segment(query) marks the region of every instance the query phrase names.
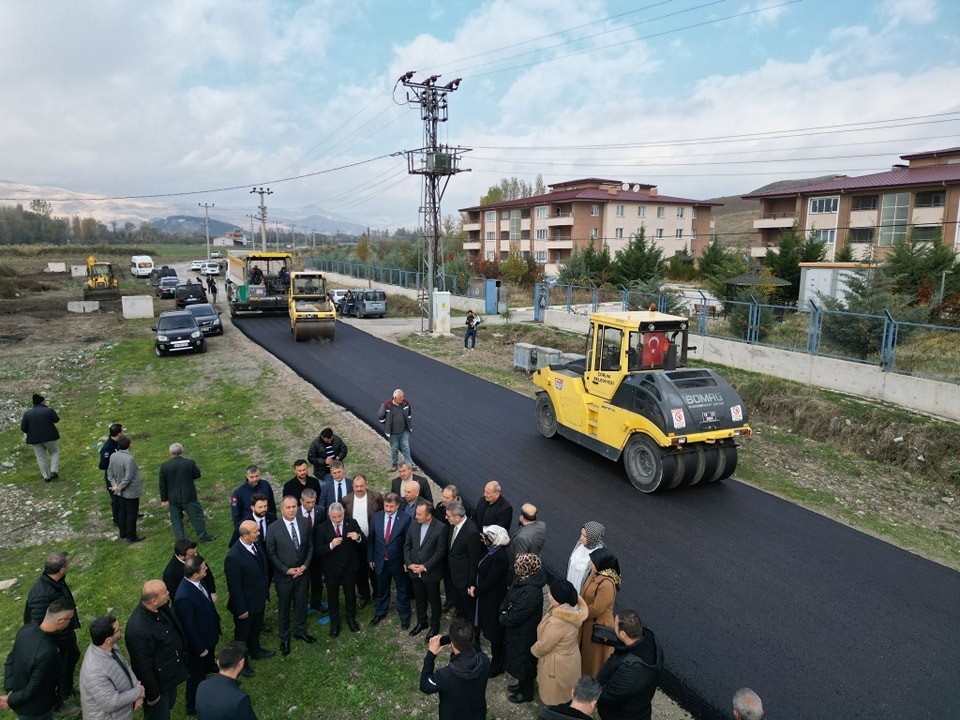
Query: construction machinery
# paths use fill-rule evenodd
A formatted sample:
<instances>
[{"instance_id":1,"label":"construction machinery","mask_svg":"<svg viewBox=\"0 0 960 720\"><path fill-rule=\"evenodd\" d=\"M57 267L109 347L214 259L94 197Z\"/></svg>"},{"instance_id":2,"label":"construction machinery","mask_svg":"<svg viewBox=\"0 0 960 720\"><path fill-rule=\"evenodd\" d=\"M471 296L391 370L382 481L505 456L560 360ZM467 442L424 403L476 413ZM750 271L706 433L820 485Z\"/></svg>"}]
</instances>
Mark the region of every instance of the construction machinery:
<instances>
[{"instance_id":1,"label":"construction machinery","mask_svg":"<svg viewBox=\"0 0 960 720\"><path fill-rule=\"evenodd\" d=\"M227 295L231 316L254 313L259 314L279 314L287 312L292 257L289 253L269 252L231 251L228 256L228 275L226 281Z\"/></svg>"},{"instance_id":2,"label":"construction machinery","mask_svg":"<svg viewBox=\"0 0 960 720\"><path fill-rule=\"evenodd\" d=\"M327 296L324 275L317 270L294 271L290 276L288 308L291 326L291 331L296 342L314 339L334 340L337 314L332 300Z\"/></svg>"},{"instance_id":3,"label":"construction machinery","mask_svg":"<svg viewBox=\"0 0 960 720\"><path fill-rule=\"evenodd\" d=\"M595 313L591 316L585 357L566 364L552 364L533 373L533 382L537 385L536 420L540 434L549 438L559 434L616 462L622 458L627 477L636 489L647 492L721 480L734 474L737 463L737 438L752 434L743 401L730 384L712 370L687 368L688 318L652 311Z\"/></svg>"},{"instance_id":4,"label":"construction machinery","mask_svg":"<svg viewBox=\"0 0 960 720\"><path fill-rule=\"evenodd\" d=\"M112 263L105 261L98 261L95 256L87 256L86 265L86 279L84 289L84 300L119 299L120 295L117 271Z\"/></svg>"}]
</instances>

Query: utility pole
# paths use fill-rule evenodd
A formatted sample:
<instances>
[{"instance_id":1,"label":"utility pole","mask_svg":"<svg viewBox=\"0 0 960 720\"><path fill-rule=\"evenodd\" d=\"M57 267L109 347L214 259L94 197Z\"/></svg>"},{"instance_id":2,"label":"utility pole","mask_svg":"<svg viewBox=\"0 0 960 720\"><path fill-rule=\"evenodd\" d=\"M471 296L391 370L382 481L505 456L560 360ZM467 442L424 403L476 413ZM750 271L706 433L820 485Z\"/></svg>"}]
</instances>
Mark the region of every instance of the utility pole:
<instances>
[{"instance_id":1,"label":"utility pole","mask_svg":"<svg viewBox=\"0 0 960 720\"><path fill-rule=\"evenodd\" d=\"M254 230L254 220L257 219L257 215L253 214L249 214L245 215L250 219L250 239L251 247L255 247Z\"/></svg>"},{"instance_id":2,"label":"utility pole","mask_svg":"<svg viewBox=\"0 0 960 720\"><path fill-rule=\"evenodd\" d=\"M422 218L423 238L427 247L425 263L426 287L427 323L430 331L434 331L433 295L436 285L445 290L444 272L445 268L443 247L441 242L440 211L440 202L451 177L461 171L459 167L460 156L470 149L440 144L438 138L438 124L448 120L447 95L457 89L462 79L458 78L442 86L437 86L440 75L433 75L419 82L412 80L415 73L411 70L397 80L407 89L406 100L408 104L420 106L423 125L424 146L419 149L405 152L408 162L408 174L421 174L424 178L420 211ZM436 261L438 253L440 258L439 274Z\"/></svg>"},{"instance_id":3,"label":"utility pole","mask_svg":"<svg viewBox=\"0 0 960 720\"><path fill-rule=\"evenodd\" d=\"M264 200L264 195L268 195L272 194L272 189L262 188L252 188L251 194L260 194L259 214L256 218L260 220L261 226L262 251L266 253L267 247L267 239L266 222L267 212Z\"/></svg>"},{"instance_id":4,"label":"utility pole","mask_svg":"<svg viewBox=\"0 0 960 720\"><path fill-rule=\"evenodd\" d=\"M205 203L198 203L198 207L203 207L205 211L205 223L206 245L206 257L209 262L210 259L210 241L209 224L208 209L216 205L212 203L209 204Z\"/></svg>"}]
</instances>

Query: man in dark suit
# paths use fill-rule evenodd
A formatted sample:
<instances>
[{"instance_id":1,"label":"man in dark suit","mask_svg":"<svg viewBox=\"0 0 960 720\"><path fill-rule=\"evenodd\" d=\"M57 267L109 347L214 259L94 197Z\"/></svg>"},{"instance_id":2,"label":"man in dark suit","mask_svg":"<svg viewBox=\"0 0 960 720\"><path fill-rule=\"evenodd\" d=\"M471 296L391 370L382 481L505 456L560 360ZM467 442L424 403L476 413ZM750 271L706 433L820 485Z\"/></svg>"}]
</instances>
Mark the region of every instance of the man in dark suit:
<instances>
[{"instance_id":1,"label":"man in dark suit","mask_svg":"<svg viewBox=\"0 0 960 720\"><path fill-rule=\"evenodd\" d=\"M317 507L318 494L312 488L303 488L300 498L300 506L299 513L305 519L313 541L314 551L309 570L309 582L308 607L319 613L324 613L323 604L323 573L321 559L316 551L318 546L317 534L326 514Z\"/></svg>"},{"instance_id":2,"label":"man in dark suit","mask_svg":"<svg viewBox=\"0 0 960 720\"><path fill-rule=\"evenodd\" d=\"M162 507L168 508L175 537L179 539L186 537L183 522L183 513L186 512L201 542L211 542L217 538L207 532L204 513L198 498L195 481L201 477L201 473L195 461L183 455L184 450L182 444L177 442L170 445L169 452L171 457L159 467L159 488Z\"/></svg>"},{"instance_id":3,"label":"man in dark suit","mask_svg":"<svg viewBox=\"0 0 960 720\"><path fill-rule=\"evenodd\" d=\"M279 633L282 655L290 655L290 613L292 604L295 615L294 637L310 644L316 640L305 631L309 582L309 567L313 554L312 536L306 520L299 512L296 498L287 495L281 502L281 518L271 527L266 542L267 554L273 567L275 585L277 590Z\"/></svg>"},{"instance_id":4,"label":"man in dark suit","mask_svg":"<svg viewBox=\"0 0 960 720\"><path fill-rule=\"evenodd\" d=\"M345 600L347 625L352 632L359 632L360 626L356 619L357 606L355 589L357 569L360 563L357 547L365 547L365 539L356 520L346 517L343 505L335 502L328 509L328 519L319 526L316 538L316 554L321 557L324 578L326 582L330 623L330 635L333 639L339 635L340 627L340 614L339 595L342 586Z\"/></svg>"},{"instance_id":5,"label":"man in dark suit","mask_svg":"<svg viewBox=\"0 0 960 720\"><path fill-rule=\"evenodd\" d=\"M423 499L419 494L419 485L415 480L411 479L401 484L401 499L399 507L399 512L410 517L411 522L414 522L414 518L418 502Z\"/></svg>"},{"instance_id":6,"label":"man in dark suit","mask_svg":"<svg viewBox=\"0 0 960 720\"><path fill-rule=\"evenodd\" d=\"M398 475L391 480L391 492L403 496L402 487L403 483L409 480L415 480L419 486L418 495L432 503L433 501L432 494L429 482L424 476L414 473L410 464L406 462L401 462L397 469Z\"/></svg>"},{"instance_id":7,"label":"man in dark suit","mask_svg":"<svg viewBox=\"0 0 960 720\"><path fill-rule=\"evenodd\" d=\"M396 494L391 492L384 497L384 510L374 514L367 544L367 557L368 565L374 574L377 590L377 600L376 613L370 624L376 625L385 618L389 607L391 580L396 585L397 607L402 629L409 629L410 619L410 608L403 566L403 551L405 535L410 523L409 516L397 512L400 499Z\"/></svg>"},{"instance_id":8,"label":"man in dark suit","mask_svg":"<svg viewBox=\"0 0 960 720\"><path fill-rule=\"evenodd\" d=\"M163 572L162 578L172 598L176 598L176 592L184 578L184 564L187 558L198 555L197 548L197 542L188 538L183 538L175 541L173 554ZM215 577L209 567L201 582L215 604L217 600Z\"/></svg>"},{"instance_id":9,"label":"man in dark suit","mask_svg":"<svg viewBox=\"0 0 960 720\"><path fill-rule=\"evenodd\" d=\"M447 562L454 591L454 602L459 616L474 623L476 598L468 593L468 589L475 587L477 575L477 567L483 552L480 533L475 523L466 516L465 507L461 503L453 502L447 505L447 517L449 524L447 531Z\"/></svg>"},{"instance_id":10,"label":"man in dark suit","mask_svg":"<svg viewBox=\"0 0 960 720\"><path fill-rule=\"evenodd\" d=\"M478 503L472 519L480 530L487 526L497 525L503 528L509 533L512 524L513 510L511 505L501 493L501 485L496 481L490 481L485 485L483 495Z\"/></svg>"},{"instance_id":11,"label":"man in dark suit","mask_svg":"<svg viewBox=\"0 0 960 720\"><path fill-rule=\"evenodd\" d=\"M221 633L220 619L213 601L201 582L207 571L207 565L201 556L196 555L186 559L184 563L184 580L178 588L174 600L174 611L183 628L187 645L187 655L186 662L189 675L186 688L186 709L188 714L194 714L197 688L207 675L216 671L215 652Z\"/></svg>"},{"instance_id":12,"label":"man in dark suit","mask_svg":"<svg viewBox=\"0 0 960 720\"><path fill-rule=\"evenodd\" d=\"M347 479L344 466L342 462L338 460L333 460L329 466L331 480L323 483L319 504L327 508L335 502L342 503L343 499L352 491L351 482Z\"/></svg>"},{"instance_id":13,"label":"man in dark suit","mask_svg":"<svg viewBox=\"0 0 960 720\"><path fill-rule=\"evenodd\" d=\"M259 543L259 528L254 521L248 520L241 523L239 531L239 541L230 548L224 561L224 570L229 592L228 607L234 618L234 640L243 643L248 650L248 658L241 671L244 676L253 677L255 673L249 662L249 658L264 659L274 656L274 652L261 648L260 635L263 627L265 606L268 592L268 563L265 552Z\"/></svg>"},{"instance_id":14,"label":"man in dark suit","mask_svg":"<svg viewBox=\"0 0 960 720\"><path fill-rule=\"evenodd\" d=\"M418 502L415 514L416 523L409 528L406 535L404 549L404 564L411 582L416 603L417 623L409 633L413 637L428 628L427 609L428 603L430 608L429 627L431 637L439 633L441 610L440 583L443 578L444 560L447 552L445 526L434 520L430 502L422 499Z\"/></svg>"},{"instance_id":15,"label":"man in dark suit","mask_svg":"<svg viewBox=\"0 0 960 720\"><path fill-rule=\"evenodd\" d=\"M511 559L521 554L530 554L541 555L545 544L546 532L546 523L537 519L537 508L530 503L526 503L521 506L521 512L518 528L512 533L509 548Z\"/></svg>"},{"instance_id":16,"label":"man in dark suit","mask_svg":"<svg viewBox=\"0 0 960 720\"><path fill-rule=\"evenodd\" d=\"M373 515L383 509L383 498L381 494L367 487L367 483L363 475L356 475L352 482L353 491L345 497L342 504L347 515L356 520L365 538L369 538ZM371 574L366 558L366 544L362 547L358 547L359 564L356 579L358 599L358 608L362 609L369 603L373 594L371 590Z\"/></svg>"},{"instance_id":17,"label":"man in dark suit","mask_svg":"<svg viewBox=\"0 0 960 720\"><path fill-rule=\"evenodd\" d=\"M240 689L237 678L246 666L245 653L246 649L242 642L228 642L221 647L218 658L219 673L201 683L197 692L197 712L198 720L257 720L248 694Z\"/></svg>"}]
</instances>

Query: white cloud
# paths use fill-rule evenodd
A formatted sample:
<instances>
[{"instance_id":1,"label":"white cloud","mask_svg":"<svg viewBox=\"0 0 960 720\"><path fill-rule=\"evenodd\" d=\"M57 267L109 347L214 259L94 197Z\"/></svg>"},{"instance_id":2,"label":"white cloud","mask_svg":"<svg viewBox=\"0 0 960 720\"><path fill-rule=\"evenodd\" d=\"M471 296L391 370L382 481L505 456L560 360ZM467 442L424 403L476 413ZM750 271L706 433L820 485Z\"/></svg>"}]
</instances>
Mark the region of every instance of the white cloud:
<instances>
[{"instance_id":1,"label":"white cloud","mask_svg":"<svg viewBox=\"0 0 960 720\"><path fill-rule=\"evenodd\" d=\"M889 26L894 27L901 25L926 25L935 21L938 15L937 0L882 0L879 4L879 12Z\"/></svg>"}]
</instances>

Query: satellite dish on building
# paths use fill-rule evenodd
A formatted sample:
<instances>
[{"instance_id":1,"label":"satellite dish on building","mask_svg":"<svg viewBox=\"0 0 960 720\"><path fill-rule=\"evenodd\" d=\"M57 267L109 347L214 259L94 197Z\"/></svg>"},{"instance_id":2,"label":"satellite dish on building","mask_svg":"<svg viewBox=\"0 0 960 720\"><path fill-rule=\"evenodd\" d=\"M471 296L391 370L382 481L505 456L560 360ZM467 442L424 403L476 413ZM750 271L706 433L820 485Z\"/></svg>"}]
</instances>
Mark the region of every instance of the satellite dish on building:
<instances>
[{"instance_id":1,"label":"satellite dish on building","mask_svg":"<svg viewBox=\"0 0 960 720\"><path fill-rule=\"evenodd\" d=\"M624 191L628 191L630 188L630 184L625 182L625 183L622 184L621 189Z\"/></svg>"},{"instance_id":2,"label":"satellite dish on building","mask_svg":"<svg viewBox=\"0 0 960 720\"><path fill-rule=\"evenodd\" d=\"M634 192L638 192L642 189L641 188L640 184L637 184L633 185L633 190Z\"/></svg>"}]
</instances>

